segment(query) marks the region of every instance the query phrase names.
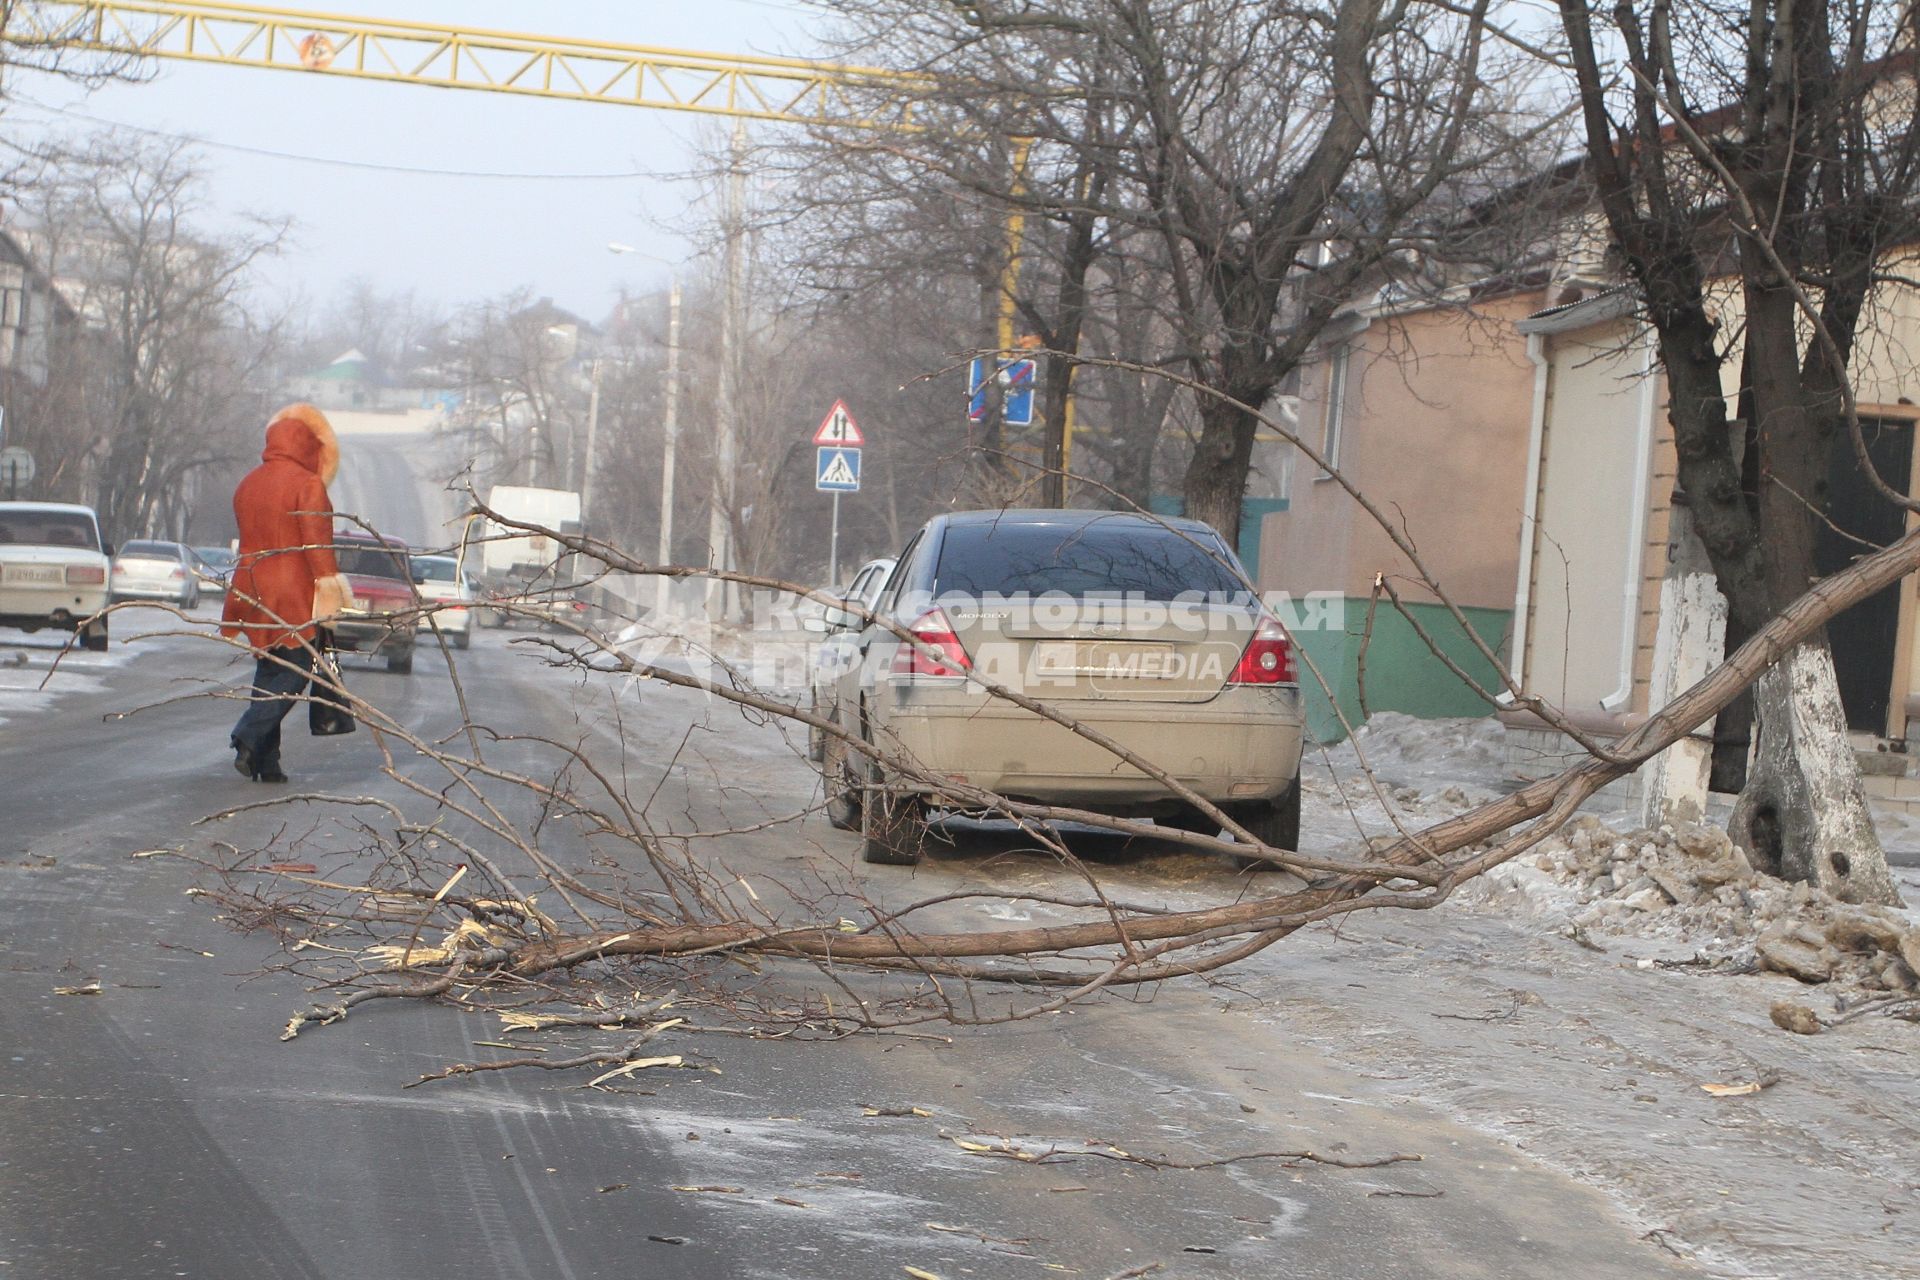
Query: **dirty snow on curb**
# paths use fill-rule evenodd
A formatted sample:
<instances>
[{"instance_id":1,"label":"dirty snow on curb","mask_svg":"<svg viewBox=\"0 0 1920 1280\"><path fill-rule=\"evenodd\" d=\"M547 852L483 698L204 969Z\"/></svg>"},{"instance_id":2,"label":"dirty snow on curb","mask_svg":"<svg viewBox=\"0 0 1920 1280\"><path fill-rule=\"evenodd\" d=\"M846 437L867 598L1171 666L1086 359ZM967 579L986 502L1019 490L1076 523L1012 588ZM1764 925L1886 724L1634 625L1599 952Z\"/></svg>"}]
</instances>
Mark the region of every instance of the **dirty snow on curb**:
<instances>
[{"instance_id":1,"label":"dirty snow on curb","mask_svg":"<svg viewBox=\"0 0 1920 1280\"><path fill-rule=\"evenodd\" d=\"M103 654L65 646L65 632L47 636L0 632L0 725L51 708L61 696L71 693L96 691L104 686L106 673L129 662L131 654L122 646Z\"/></svg>"}]
</instances>

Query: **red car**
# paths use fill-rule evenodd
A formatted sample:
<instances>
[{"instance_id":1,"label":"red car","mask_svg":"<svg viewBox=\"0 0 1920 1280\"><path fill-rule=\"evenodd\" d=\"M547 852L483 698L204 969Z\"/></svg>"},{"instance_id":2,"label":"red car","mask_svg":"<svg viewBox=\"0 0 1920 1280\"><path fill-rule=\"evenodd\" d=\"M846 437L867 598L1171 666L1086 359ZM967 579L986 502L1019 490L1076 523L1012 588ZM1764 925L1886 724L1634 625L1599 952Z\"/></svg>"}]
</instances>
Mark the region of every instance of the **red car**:
<instances>
[{"instance_id":1,"label":"red car","mask_svg":"<svg viewBox=\"0 0 1920 1280\"><path fill-rule=\"evenodd\" d=\"M390 672L405 674L412 670L419 605L412 579L408 544L396 539L378 539L366 534L337 532L335 550L340 570L350 578L355 599L353 607L343 612L332 624L338 649L384 658Z\"/></svg>"}]
</instances>

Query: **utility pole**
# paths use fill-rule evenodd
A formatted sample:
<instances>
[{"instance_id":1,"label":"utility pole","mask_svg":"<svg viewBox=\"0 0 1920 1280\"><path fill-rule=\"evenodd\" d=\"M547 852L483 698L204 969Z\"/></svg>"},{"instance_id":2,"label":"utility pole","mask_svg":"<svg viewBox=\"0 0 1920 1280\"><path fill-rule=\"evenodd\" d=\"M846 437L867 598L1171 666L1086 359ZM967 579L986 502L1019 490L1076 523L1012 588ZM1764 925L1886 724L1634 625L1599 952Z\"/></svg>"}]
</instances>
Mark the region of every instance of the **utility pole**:
<instances>
[{"instance_id":1,"label":"utility pole","mask_svg":"<svg viewBox=\"0 0 1920 1280\"><path fill-rule=\"evenodd\" d=\"M581 503L581 522L583 531L591 528L590 516L599 410L601 397L602 358L595 356L590 365L590 392L585 441L585 455L581 461L580 489Z\"/></svg>"},{"instance_id":2,"label":"utility pole","mask_svg":"<svg viewBox=\"0 0 1920 1280\"><path fill-rule=\"evenodd\" d=\"M725 205L724 291L719 339L721 359L716 394L714 469L708 536L712 569L727 571L735 569L735 549L732 542L730 517L734 507L736 456L735 388L740 321L741 263L745 140L744 123L736 122L732 137ZM736 616L737 592L731 583L709 579L706 610L711 621Z\"/></svg>"},{"instance_id":3,"label":"utility pole","mask_svg":"<svg viewBox=\"0 0 1920 1280\"><path fill-rule=\"evenodd\" d=\"M674 490L678 428L679 370L681 291L679 283L677 279L670 282L664 426L664 447L659 537L656 565L663 566L673 562ZM664 615L668 607L672 580L663 575L655 578L656 587L655 612Z\"/></svg>"}]
</instances>

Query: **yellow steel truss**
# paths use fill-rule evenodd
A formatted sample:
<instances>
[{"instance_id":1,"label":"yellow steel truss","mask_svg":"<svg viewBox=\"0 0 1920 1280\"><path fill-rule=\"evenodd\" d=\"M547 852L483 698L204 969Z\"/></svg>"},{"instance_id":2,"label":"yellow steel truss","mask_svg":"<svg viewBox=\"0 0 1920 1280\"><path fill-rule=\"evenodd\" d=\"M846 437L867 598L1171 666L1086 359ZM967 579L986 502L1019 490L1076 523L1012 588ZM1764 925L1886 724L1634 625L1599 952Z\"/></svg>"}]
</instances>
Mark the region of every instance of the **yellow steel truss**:
<instances>
[{"instance_id":1,"label":"yellow steel truss","mask_svg":"<svg viewBox=\"0 0 1920 1280\"><path fill-rule=\"evenodd\" d=\"M531 97L630 105L751 119L864 129L910 130L915 93L932 82L911 74L806 60L704 53L196 0L39 0L13 7L7 38L14 44L83 49L140 58L152 57L515 94Z\"/></svg>"}]
</instances>

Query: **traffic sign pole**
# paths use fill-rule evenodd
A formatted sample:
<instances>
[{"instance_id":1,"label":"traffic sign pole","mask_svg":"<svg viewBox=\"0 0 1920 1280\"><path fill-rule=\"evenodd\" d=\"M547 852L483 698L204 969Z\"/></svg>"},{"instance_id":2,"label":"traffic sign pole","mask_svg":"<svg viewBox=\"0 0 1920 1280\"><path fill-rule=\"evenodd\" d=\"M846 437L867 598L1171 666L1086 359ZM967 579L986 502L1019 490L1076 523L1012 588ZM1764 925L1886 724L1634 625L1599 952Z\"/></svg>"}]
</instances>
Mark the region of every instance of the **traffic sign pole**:
<instances>
[{"instance_id":1,"label":"traffic sign pole","mask_svg":"<svg viewBox=\"0 0 1920 1280\"><path fill-rule=\"evenodd\" d=\"M828 581L830 586L836 588L839 582L838 561L838 550L840 519L840 491L834 491L832 495L832 509Z\"/></svg>"}]
</instances>

